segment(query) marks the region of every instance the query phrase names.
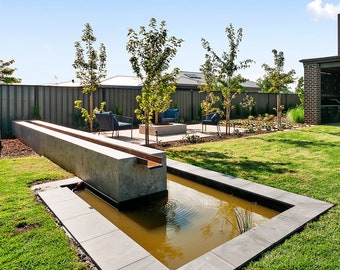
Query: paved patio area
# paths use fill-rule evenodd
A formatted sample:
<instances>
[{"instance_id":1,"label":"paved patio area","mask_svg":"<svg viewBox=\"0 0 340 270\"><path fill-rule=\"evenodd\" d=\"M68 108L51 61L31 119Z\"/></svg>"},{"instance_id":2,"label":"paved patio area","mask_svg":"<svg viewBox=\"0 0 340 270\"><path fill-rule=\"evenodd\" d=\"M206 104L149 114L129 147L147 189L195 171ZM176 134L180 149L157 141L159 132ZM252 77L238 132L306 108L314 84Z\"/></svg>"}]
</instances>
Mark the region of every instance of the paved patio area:
<instances>
[{"instance_id":1,"label":"paved patio area","mask_svg":"<svg viewBox=\"0 0 340 270\"><path fill-rule=\"evenodd\" d=\"M187 124L187 133L180 134L176 134L165 136L154 136L150 135L149 138L150 144L160 142L171 141L175 141L183 139L187 135L194 135L202 137L214 136L218 134L217 128L216 126L208 125L203 127L203 133L202 130L202 124ZM131 135L130 130L123 130L119 131L119 137L115 131L113 138L141 145L145 145L145 134L140 134L138 129L134 129L132 134L133 134L131 139ZM110 131L109 131L99 133L106 137L111 138L112 132ZM227 131L225 126L220 126L220 133L223 134ZM234 133L233 128L231 128L231 133Z\"/></svg>"}]
</instances>

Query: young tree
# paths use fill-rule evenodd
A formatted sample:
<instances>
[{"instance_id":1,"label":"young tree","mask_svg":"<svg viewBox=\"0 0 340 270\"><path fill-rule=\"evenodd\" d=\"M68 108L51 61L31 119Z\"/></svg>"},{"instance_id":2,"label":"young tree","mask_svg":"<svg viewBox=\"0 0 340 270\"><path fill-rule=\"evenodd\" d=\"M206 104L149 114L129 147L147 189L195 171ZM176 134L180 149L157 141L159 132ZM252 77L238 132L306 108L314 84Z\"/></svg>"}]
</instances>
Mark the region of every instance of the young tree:
<instances>
[{"instance_id":1,"label":"young tree","mask_svg":"<svg viewBox=\"0 0 340 270\"><path fill-rule=\"evenodd\" d=\"M242 69L248 68L254 61L250 59L244 60L237 63L236 61L239 50L238 48L243 36L243 31L240 27L236 34L234 28L231 23L225 30L228 39L229 45L229 52L223 52L221 56L219 56L214 52L210 46L209 42L202 38L202 45L212 57L213 62L215 67L217 71L217 86L223 97L223 105L225 109L226 119L226 133L230 132L229 128L228 130L230 119L230 114L232 106L232 99L234 99L237 93L240 93L243 89L242 83L247 80L237 73Z\"/></svg>"},{"instance_id":2,"label":"young tree","mask_svg":"<svg viewBox=\"0 0 340 270\"><path fill-rule=\"evenodd\" d=\"M299 98L302 105L304 104L304 77L301 76L298 80L297 87L296 85L295 91L297 94Z\"/></svg>"},{"instance_id":3,"label":"young tree","mask_svg":"<svg viewBox=\"0 0 340 270\"><path fill-rule=\"evenodd\" d=\"M126 50L131 54L130 61L134 73L143 81L142 93L136 98L140 108L135 110L137 117L145 126L145 144L149 146L149 128L153 115L168 109L171 101L170 96L175 90L176 77L179 71L176 67L170 74L166 72L169 68L170 62L177 53L177 48L180 47L183 40L173 36L169 37L165 21L162 21L159 28L157 28L157 22L155 18L150 18L149 31L142 25L138 33L132 29L129 29L128 34L129 39L126 46Z\"/></svg>"},{"instance_id":4,"label":"young tree","mask_svg":"<svg viewBox=\"0 0 340 270\"><path fill-rule=\"evenodd\" d=\"M6 84L19 83L21 82L21 79L17 78L12 76L16 68L11 68L10 66L16 61L12 59L12 60L6 62L6 61L0 59L0 84L2 83Z\"/></svg>"},{"instance_id":5,"label":"young tree","mask_svg":"<svg viewBox=\"0 0 340 270\"><path fill-rule=\"evenodd\" d=\"M253 109L256 104L256 102L253 96L249 96L247 93L246 95L243 99L241 103L240 101L240 105L244 108L245 108L248 114L248 116L251 116L252 114Z\"/></svg>"},{"instance_id":6,"label":"young tree","mask_svg":"<svg viewBox=\"0 0 340 270\"><path fill-rule=\"evenodd\" d=\"M159 113L166 111L169 108L172 101L171 96L171 94L175 92L176 88L176 81L178 81L174 78L174 74L178 75L178 70L179 69L175 68L174 73L166 73L160 77L156 79L155 86L155 90L153 94L154 99L153 99L152 103L154 107L154 118L155 124L159 123Z\"/></svg>"},{"instance_id":7,"label":"young tree","mask_svg":"<svg viewBox=\"0 0 340 270\"><path fill-rule=\"evenodd\" d=\"M279 129L281 126L281 118L283 107L281 104L281 93L282 93L288 90L288 85L295 81L294 77L295 73L294 68L286 73L284 71L284 62L285 60L283 51L278 52L277 50L273 49L272 52L274 56L274 67L270 67L269 65L265 64L262 65L266 73L262 79L263 85L259 84L261 88L269 93L277 93L277 125Z\"/></svg>"},{"instance_id":8,"label":"young tree","mask_svg":"<svg viewBox=\"0 0 340 270\"><path fill-rule=\"evenodd\" d=\"M214 67L211 56L207 53L205 56L205 63L201 65L200 70L203 74L204 75L205 83L203 84L198 84L198 89L199 87L201 93L206 93L206 98L202 101L201 106L203 113L206 115L214 111L218 111L218 109L213 106L219 101L219 97L214 94L214 93L217 89L216 82L216 76Z\"/></svg>"},{"instance_id":9,"label":"young tree","mask_svg":"<svg viewBox=\"0 0 340 270\"><path fill-rule=\"evenodd\" d=\"M75 107L81 110L82 115L87 123L88 121L90 125L90 131L93 132L93 121L95 117L94 113L93 102L93 93L100 87L100 83L101 79L105 78L107 72L106 69L106 51L105 46L101 43L99 47L99 54L93 46L96 40L96 38L93 33L93 31L89 23L86 23L83 30L83 34L80 41L75 42L75 46L76 52L74 61L73 66L76 70L76 77L80 79L80 83L83 88L82 92L89 95L89 108L88 110L82 107L82 100L75 100ZM85 44L85 49L82 47L81 42Z\"/></svg>"}]
</instances>

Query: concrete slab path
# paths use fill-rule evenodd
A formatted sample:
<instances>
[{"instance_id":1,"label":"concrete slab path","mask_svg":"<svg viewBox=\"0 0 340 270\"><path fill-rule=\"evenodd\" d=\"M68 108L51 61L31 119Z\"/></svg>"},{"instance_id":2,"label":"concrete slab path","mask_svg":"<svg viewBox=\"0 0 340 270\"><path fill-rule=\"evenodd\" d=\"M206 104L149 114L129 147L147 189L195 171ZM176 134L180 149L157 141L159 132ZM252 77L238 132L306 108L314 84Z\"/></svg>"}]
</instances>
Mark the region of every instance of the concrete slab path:
<instances>
[{"instance_id":1,"label":"concrete slab path","mask_svg":"<svg viewBox=\"0 0 340 270\"><path fill-rule=\"evenodd\" d=\"M216 126L209 125L205 126L202 133L202 124L187 124L187 132L182 134L176 134L165 136L167 135L159 136L149 136L150 144L159 142L176 141L183 139L187 135L195 135L201 137L205 137L214 136L218 134ZM139 129L134 129L132 133L132 139L130 130L123 130L119 131L119 137L115 131L113 138L116 139L132 143L141 145L145 145L145 135L139 133ZM111 138L112 132L108 131L99 133L103 136ZM221 125L220 130L221 135L226 133L226 127ZM235 132L232 127L230 133ZM240 132L244 132L244 130L240 130Z\"/></svg>"}]
</instances>

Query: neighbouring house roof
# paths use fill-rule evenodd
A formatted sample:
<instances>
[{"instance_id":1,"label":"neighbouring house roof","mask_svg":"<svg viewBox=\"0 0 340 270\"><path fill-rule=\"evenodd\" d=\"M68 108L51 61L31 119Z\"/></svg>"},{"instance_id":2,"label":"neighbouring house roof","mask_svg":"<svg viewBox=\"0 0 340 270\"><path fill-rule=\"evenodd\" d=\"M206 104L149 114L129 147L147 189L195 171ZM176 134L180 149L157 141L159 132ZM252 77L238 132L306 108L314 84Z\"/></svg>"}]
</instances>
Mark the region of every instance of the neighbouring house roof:
<instances>
[{"instance_id":1,"label":"neighbouring house roof","mask_svg":"<svg viewBox=\"0 0 340 270\"><path fill-rule=\"evenodd\" d=\"M117 75L103 80L102 82L101 80L101 85L110 86L142 86L142 81L136 76L129 76Z\"/></svg>"},{"instance_id":2,"label":"neighbouring house roof","mask_svg":"<svg viewBox=\"0 0 340 270\"><path fill-rule=\"evenodd\" d=\"M56 86L71 87L79 87L80 85L80 83L75 81L76 80L72 80L70 81L58 83L47 83L42 85L47 86Z\"/></svg>"},{"instance_id":3,"label":"neighbouring house roof","mask_svg":"<svg viewBox=\"0 0 340 270\"><path fill-rule=\"evenodd\" d=\"M136 76L129 76L117 75L102 81L101 84L107 86L142 86L142 81ZM198 72L192 72L180 71L178 77L177 85L190 85L195 86L199 83L204 83L204 77L202 73Z\"/></svg>"},{"instance_id":4,"label":"neighbouring house roof","mask_svg":"<svg viewBox=\"0 0 340 270\"><path fill-rule=\"evenodd\" d=\"M196 86L199 84L203 84L205 83L204 76L202 72L201 72L181 71L180 70L178 77L178 85L183 86ZM246 81L246 82L241 84L246 90L248 92L257 92L261 89L257 86L257 83L253 81Z\"/></svg>"},{"instance_id":5,"label":"neighbouring house roof","mask_svg":"<svg viewBox=\"0 0 340 270\"><path fill-rule=\"evenodd\" d=\"M177 85L182 86L195 86L195 87L199 84L203 84L205 83L204 76L202 72L182 71L180 71L177 77L178 81L177 80ZM102 82L102 85L115 85L136 86L140 86L142 85L141 80L134 76L115 76ZM257 92L259 91L259 87L258 87L256 82L247 80L245 83L241 84L249 91L253 92Z\"/></svg>"},{"instance_id":6,"label":"neighbouring house roof","mask_svg":"<svg viewBox=\"0 0 340 270\"><path fill-rule=\"evenodd\" d=\"M180 71L177 78L178 80L177 84L180 85L196 86L199 84L204 84L205 82L203 73L199 72L184 71Z\"/></svg>"},{"instance_id":7,"label":"neighbouring house roof","mask_svg":"<svg viewBox=\"0 0 340 270\"><path fill-rule=\"evenodd\" d=\"M142 81L136 76L117 75L112 77L105 79L101 81L101 85L106 86L119 86L130 87L128 86L135 87L142 86ZM203 73L199 72L185 71L180 71L177 77L177 85L187 87L197 87L197 85L206 83L205 82ZM241 85L249 92L258 92L259 88L255 82L251 81L247 81ZM79 87L80 83L73 80L68 82L56 83L46 84L44 85L56 86L75 87Z\"/></svg>"}]
</instances>

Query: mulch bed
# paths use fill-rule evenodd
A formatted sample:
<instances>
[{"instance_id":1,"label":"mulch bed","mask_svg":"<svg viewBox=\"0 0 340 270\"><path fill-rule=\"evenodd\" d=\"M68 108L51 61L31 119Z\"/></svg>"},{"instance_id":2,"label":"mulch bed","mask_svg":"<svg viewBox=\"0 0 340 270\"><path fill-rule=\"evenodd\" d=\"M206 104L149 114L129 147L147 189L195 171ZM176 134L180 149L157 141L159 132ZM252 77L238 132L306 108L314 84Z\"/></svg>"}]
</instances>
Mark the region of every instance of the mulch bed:
<instances>
[{"instance_id":1,"label":"mulch bed","mask_svg":"<svg viewBox=\"0 0 340 270\"><path fill-rule=\"evenodd\" d=\"M232 134L225 134L215 135L207 137L200 137L193 135L189 135L185 136L182 140L176 141L170 141L164 142L160 141L159 143L150 144L150 148L155 148L159 150L165 150L169 148L182 146L187 145L202 143L208 142L212 142L230 139L253 136L263 134L275 132L276 131L268 131L260 130L255 132L247 133L239 133L238 135Z\"/></svg>"},{"instance_id":2,"label":"mulch bed","mask_svg":"<svg viewBox=\"0 0 340 270\"><path fill-rule=\"evenodd\" d=\"M11 158L28 157L36 154L31 148L21 142L20 140L16 139L2 139L0 142L1 142L0 147L0 159Z\"/></svg>"}]
</instances>

